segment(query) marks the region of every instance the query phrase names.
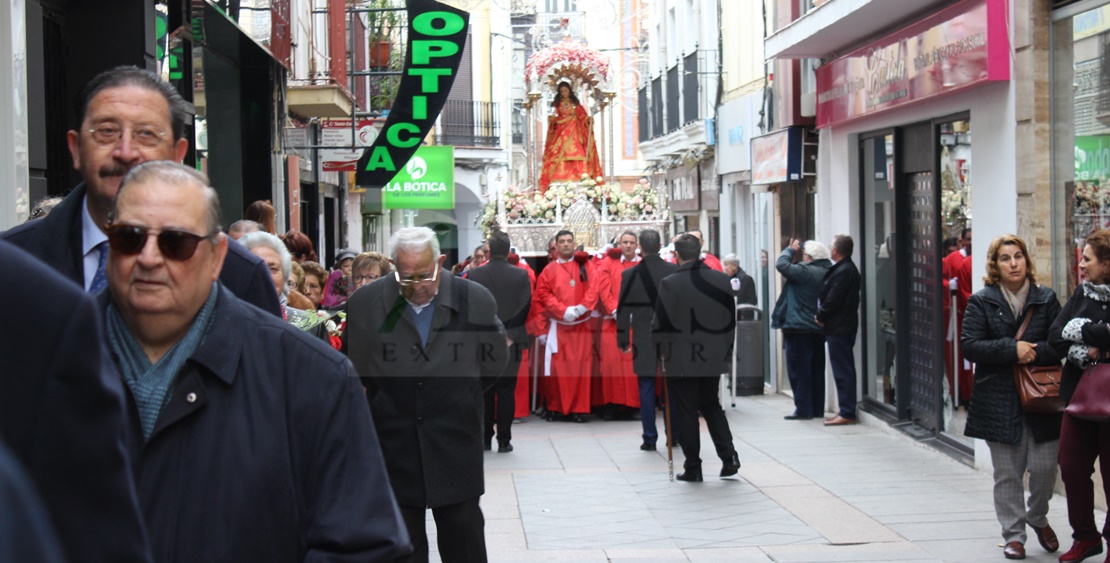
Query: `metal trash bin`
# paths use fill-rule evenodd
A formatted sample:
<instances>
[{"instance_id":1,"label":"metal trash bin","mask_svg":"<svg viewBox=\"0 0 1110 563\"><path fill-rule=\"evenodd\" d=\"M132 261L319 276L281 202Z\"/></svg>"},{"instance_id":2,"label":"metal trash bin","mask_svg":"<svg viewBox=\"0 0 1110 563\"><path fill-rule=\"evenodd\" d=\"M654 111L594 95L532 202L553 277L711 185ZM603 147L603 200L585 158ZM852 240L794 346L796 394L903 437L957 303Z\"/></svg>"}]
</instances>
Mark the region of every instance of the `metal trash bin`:
<instances>
[{"instance_id":1,"label":"metal trash bin","mask_svg":"<svg viewBox=\"0 0 1110 563\"><path fill-rule=\"evenodd\" d=\"M735 396L741 396L760 395L764 393L764 352L762 310L757 305L741 304L736 306L737 318L735 333L734 360L734 366ZM741 320L741 316L754 318Z\"/></svg>"}]
</instances>

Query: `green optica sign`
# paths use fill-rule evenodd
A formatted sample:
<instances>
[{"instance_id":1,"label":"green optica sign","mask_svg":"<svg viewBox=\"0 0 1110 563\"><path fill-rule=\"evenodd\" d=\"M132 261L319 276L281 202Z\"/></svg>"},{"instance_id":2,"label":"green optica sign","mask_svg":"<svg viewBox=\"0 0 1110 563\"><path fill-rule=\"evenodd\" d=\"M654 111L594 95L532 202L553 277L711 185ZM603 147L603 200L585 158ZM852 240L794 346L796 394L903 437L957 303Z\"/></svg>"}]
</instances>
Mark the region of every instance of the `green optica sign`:
<instances>
[{"instance_id":1,"label":"green optica sign","mask_svg":"<svg viewBox=\"0 0 1110 563\"><path fill-rule=\"evenodd\" d=\"M447 210L454 209L454 146L421 146L409 160L383 188L383 206L390 209L426 209Z\"/></svg>"}]
</instances>

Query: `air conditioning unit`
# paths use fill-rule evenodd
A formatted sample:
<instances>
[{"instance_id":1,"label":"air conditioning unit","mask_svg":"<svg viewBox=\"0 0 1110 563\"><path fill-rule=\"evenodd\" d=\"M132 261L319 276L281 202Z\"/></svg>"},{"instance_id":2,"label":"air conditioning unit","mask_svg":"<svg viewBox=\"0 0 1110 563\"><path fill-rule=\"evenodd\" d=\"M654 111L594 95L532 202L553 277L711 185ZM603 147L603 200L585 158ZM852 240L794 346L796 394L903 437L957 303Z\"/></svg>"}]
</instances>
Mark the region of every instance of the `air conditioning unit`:
<instances>
[{"instance_id":1,"label":"air conditioning unit","mask_svg":"<svg viewBox=\"0 0 1110 563\"><path fill-rule=\"evenodd\" d=\"M816 113L816 93L814 92L800 94L800 115L804 117L815 117Z\"/></svg>"}]
</instances>

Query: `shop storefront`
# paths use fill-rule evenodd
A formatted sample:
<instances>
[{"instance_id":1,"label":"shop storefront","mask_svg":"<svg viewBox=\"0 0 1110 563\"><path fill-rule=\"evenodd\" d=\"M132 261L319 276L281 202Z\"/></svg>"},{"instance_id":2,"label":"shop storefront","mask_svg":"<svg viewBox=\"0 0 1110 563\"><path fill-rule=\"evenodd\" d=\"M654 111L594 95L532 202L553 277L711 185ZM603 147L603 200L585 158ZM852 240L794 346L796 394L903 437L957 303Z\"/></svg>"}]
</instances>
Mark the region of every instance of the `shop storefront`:
<instances>
[{"instance_id":1,"label":"shop storefront","mask_svg":"<svg viewBox=\"0 0 1110 563\"><path fill-rule=\"evenodd\" d=\"M971 460L977 446L962 434L972 372L958 354L958 318L947 310L958 309L944 272L945 240L969 228L980 233L980 244L970 249L972 291L980 289L986 242L998 234L1017 231L1015 200L1015 98L1006 21L1009 8L1005 0L968 0L953 4L817 69L817 117L820 139L817 193L823 220L820 230L829 239L837 233L849 233L857 240L855 258L863 276L862 332L856 353L861 381L862 409L887 420L917 438L935 440Z\"/></svg>"},{"instance_id":2,"label":"shop storefront","mask_svg":"<svg viewBox=\"0 0 1110 563\"><path fill-rule=\"evenodd\" d=\"M1052 221L1055 240L1052 263L1054 288L1058 295L1067 296L1081 280L1076 264L1086 236L1094 230L1110 226L1110 97L1110 0L1075 2L1053 2L1056 6L1065 5L1053 11L1050 31L1053 141L1052 156Z\"/></svg>"}]
</instances>

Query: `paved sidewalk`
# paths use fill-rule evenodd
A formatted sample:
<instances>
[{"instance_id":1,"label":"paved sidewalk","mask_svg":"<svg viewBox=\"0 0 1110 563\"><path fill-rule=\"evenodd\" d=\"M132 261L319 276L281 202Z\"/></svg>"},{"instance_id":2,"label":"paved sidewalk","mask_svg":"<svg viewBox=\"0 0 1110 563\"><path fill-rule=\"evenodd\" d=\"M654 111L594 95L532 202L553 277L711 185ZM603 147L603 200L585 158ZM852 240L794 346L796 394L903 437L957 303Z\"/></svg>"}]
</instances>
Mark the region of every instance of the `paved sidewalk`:
<instances>
[{"instance_id":1,"label":"paved sidewalk","mask_svg":"<svg viewBox=\"0 0 1110 563\"><path fill-rule=\"evenodd\" d=\"M535 417L513 427L515 451L509 454L486 453L486 494L482 499L490 561L532 561L707 561L750 562L785 561L1002 561L1000 527L993 512L991 477L928 447L889 433L882 422L871 420L855 426L825 428L820 421L786 421L781 417L793 410L789 398L779 396L737 398L737 406L726 411L742 464L738 478L718 479L719 465L703 422L702 451L706 481L700 484L668 481L665 445L659 452L641 452L639 421L546 422ZM1071 545L1064 498L1057 496L1051 504L1050 519L1065 550ZM1028 561L1055 562L1060 553L1046 554L1029 529ZM681 451L675 450L675 473L681 471ZM430 541L434 549L434 525L429 514Z\"/></svg>"}]
</instances>

